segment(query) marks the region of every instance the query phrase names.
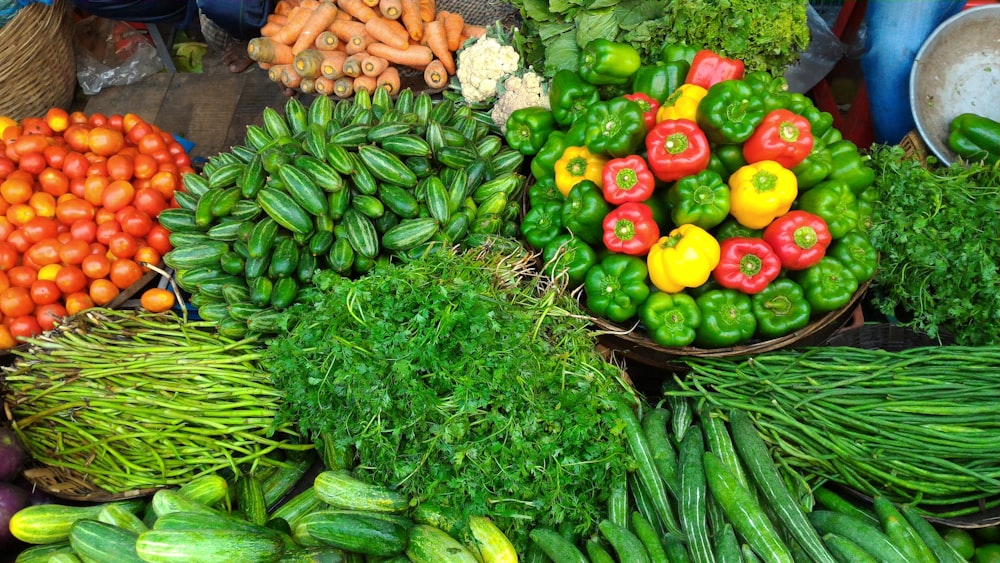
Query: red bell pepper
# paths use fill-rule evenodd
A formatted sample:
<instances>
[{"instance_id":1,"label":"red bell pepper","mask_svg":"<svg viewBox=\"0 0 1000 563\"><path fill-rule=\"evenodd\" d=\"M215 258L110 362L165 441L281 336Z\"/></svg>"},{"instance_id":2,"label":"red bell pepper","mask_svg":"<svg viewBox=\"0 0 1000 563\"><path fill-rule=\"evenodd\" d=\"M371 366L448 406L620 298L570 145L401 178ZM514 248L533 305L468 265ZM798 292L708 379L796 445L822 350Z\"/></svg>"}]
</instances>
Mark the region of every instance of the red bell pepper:
<instances>
[{"instance_id":1,"label":"red bell pepper","mask_svg":"<svg viewBox=\"0 0 1000 563\"><path fill-rule=\"evenodd\" d=\"M652 196L655 186L655 180L651 171L643 158L637 155L631 155L623 157L610 159L604 166L602 172L603 182L602 186L605 200L615 205L619 205L631 201L641 202L648 199Z\"/></svg>"},{"instance_id":2,"label":"red bell pepper","mask_svg":"<svg viewBox=\"0 0 1000 563\"><path fill-rule=\"evenodd\" d=\"M801 270L817 264L824 256L832 240L831 233L826 223L820 216L801 210L793 210L775 220L764 229L763 239L769 243L781 261L782 265L789 270Z\"/></svg>"},{"instance_id":3,"label":"red bell pepper","mask_svg":"<svg viewBox=\"0 0 1000 563\"><path fill-rule=\"evenodd\" d=\"M713 271L713 277L721 286L752 295L761 292L781 273L782 262L769 244L763 239L743 237L733 237L720 241L720 262Z\"/></svg>"},{"instance_id":4,"label":"red bell pepper","mask_svg":"<svg viewBox=\"0 0 1000 563\"><path fill-rule=\"evenodd\" d=\"M726 80L738 80L743 78L745 67L743 60L726 58L710 50L703 49L696 53L690 66L685 82L697 85L707 89L716 83Z\"/></svg>"},{"instance_id":5,"label":"red bell pepper","mask_svg":"<svg viewBox=\"0 0 1000 563\"><path fill-rule=\"evenodd\" d=\"M649 166L656 178L666 183L700 172L707 167L711 156L710 146L706 136L694 120L683 119L668 119L659 122L647 135L645 141Z\"/></svg>"},{"instance_id":6,"label":"red bell pepper","mask_svg":"<svg viewBox=\"0 0 1000 563\"><path fill-rule=\"evenodd\" d=\"M660 104L657 100L642 92L637 92L625 95L623 97L639 104L643 109L643 115L647 130L647 132L655 126L656 122L656 117Z\"/></svg>"},{"instance_id":7,"label":"red bell pepper","mask_svg":"<svg viewBox=\"0 0 1000 563\"><path fill-rule=\"evenodd\" d=\"M603 238L606 247L613 252L637 256L645 255L648 251L658 240L660 236L659 226L654 219L652 210L647 204L639 202L627 202L616 208L606 215L603 224L604 231Z\"/></svg>"},{"instance_id":8,"label":"red bell pepper","mask_svg":"<svg viewBox=\"0 0 1000 563\"><path fill-rule=\"evenodd\" d=\"M804 117L783 108L778 108L768 113L743 145L743 155L748 163L770 160L776 161L786 168L793 168L802 162L812 151L814 143L810 122Z\"/></svg>"}]
</instances>

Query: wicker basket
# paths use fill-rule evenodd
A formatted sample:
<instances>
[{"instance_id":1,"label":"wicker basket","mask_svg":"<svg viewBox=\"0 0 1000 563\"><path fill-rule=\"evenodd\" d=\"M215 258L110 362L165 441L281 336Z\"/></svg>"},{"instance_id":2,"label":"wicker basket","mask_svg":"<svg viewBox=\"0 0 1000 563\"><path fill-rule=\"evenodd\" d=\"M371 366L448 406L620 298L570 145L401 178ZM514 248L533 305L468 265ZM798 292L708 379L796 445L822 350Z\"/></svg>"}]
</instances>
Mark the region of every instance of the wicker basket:
<instances>
[{"instance_id":1,"label":"wicker basket","mask_svg":"<svg viewBox=\"0 0 1000 563\"><path fill-rule=\"evenodd\" d=\"M72 21L70 15L70 4L65 0L56 0L50 5L34 2L19 10L15 17L0 29L0 114L18 120L28 117L42 116L50 107L68 108L73 99L76 83L76 66L73 43Z\"/></svg>"},{"instance_id":2,"label":"wicker basket","mask_svg":"<svg viewBox=\"0 0 1000 563\"><path fill-rule=\"evenodd\" d=\"M35 487L56 498L77 502L100 503L144 497L153 494L157 489L137 489L118 494L110 493L95 485L84 477L73 471L61 468L47 466L27 467L23 472L24 478Z\"/></svg>"}]
</instances>

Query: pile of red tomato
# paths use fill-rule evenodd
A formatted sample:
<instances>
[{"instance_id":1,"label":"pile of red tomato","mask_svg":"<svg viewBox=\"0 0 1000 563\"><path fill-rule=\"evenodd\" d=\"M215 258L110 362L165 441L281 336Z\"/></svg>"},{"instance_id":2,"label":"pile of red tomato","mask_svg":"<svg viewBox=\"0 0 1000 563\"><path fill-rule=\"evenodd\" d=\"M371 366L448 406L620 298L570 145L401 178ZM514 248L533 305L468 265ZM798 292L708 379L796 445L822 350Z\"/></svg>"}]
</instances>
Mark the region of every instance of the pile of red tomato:
<instances>
[{"instance_id":1,"label":"pile of red tomato","mask_svg":"<svg viewBox=\"0 0 1000 563\"><path fill-rule=\"evenodd\" d=\"M162 255L171 249L168 231L155 220L161 210L175 205L173 193L182 188L181 175L195 171L184 148L172 135L132 113L108 115L52 108L43 116L13 120L0 116L0 138L4 142L0 160L0 349L12 348L20 339L52 328L59 319L90 307L107 304L146 274L148 264L159 265ZM151 308L168 308L173 302L170 292L161 292L162 304L147 296Z\"/></svg>"}]
</instances>

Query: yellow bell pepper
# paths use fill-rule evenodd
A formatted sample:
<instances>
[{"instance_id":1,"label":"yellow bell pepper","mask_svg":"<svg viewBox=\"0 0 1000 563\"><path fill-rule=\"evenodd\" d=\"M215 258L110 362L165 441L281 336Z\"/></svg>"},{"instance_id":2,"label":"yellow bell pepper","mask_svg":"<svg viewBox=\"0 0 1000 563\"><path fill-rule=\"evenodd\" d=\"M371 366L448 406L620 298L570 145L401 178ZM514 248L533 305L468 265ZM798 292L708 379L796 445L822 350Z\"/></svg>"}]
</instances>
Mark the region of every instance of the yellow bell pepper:
<instances>
[{"instance_id":1,"label":"yellow bell pepper","mask_svg":"<svg viewBox=\"0 0 1000 563\"><path fill-rule=\"evenodd\" d=\"M763 229L775 219L787 213L790 209L798 193L796 175L775 161L765 160L743 166L735 171L728 180L730 191L730 213L741 225L753 229Z\"/></svg>"},{"instance_id":2,"label":"yellow bell pepper","mask_svg":"<svg viewBox=\"0 0 1000 563\"><path fill-rule=\"evenodd\" d=\"M570 191L580 181L589 180L603 188L602 172L607 159L599 154L593 154L584 146L569 146L564 150L563 154L555 163L555 181L557 189L566 197Z\"/></svg>"},{"instance_id":3,"label":"yellow bell pepper","mask_svg":"<svg viewBox=\"0 0 1000 563\"><path fill-rule=\"evenodd\" d=\"M706 89L700 86L693 84L682 84L667 98L657 111L656 118L657 123L669 119L687 119L692 121L696 121L696 112L699 104L707 93Z\"/></svg>"},{"instance_id":4,"label":"yellow bell pepper","mask_svg":"<svg viewBox=\"0 0 1000 563\"><path fill-rule=\"evenodd\" d=\"M647 256L647 266L651 282L661 291L667 293L678 293L684 289L697 287L707 282L712 272L719 263L721 255L720 244L708 231L693 224L683 224L669 232L666 236L661 237L649 250Z\"/></svg>"}]
</instances>

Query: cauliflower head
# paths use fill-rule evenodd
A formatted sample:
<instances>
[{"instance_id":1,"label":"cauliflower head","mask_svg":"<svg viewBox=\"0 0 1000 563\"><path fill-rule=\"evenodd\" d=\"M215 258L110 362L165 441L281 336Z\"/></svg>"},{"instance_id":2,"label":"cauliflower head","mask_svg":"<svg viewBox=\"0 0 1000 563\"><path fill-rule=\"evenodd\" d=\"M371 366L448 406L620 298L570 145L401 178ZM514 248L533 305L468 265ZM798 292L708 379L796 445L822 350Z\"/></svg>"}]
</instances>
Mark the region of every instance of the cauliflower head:
<instances>
[{"instance_id":1,"label":"cauliflower head","mask_svg":"<svg viewBox=\"0 0 1000 563\"><path fill-rule=\"evenodd\" d=\"M547 89L547 84L542 77L533 71L530 70L521 75L512 75L503 82L500 94L491 111L491 119L499 128L502 133L506 134L506 121L515 110L527 107L542 107L547 109L551 107Z\"/></svg>"},{"instance_id":2,"label":"cauliflower head","mask_svg":"<svg viewBox=\"0 0 1000 563\"><path fill-rule=\"evenodd\" d=\"M503 44L495 38L488 35L484 35L458 53L457 66L457 75L463 98L470 103L487 102L497 95L498 84L507 76L517 71L520 66L520 56L514 47Z\"/></svg>"}]
</instances>

